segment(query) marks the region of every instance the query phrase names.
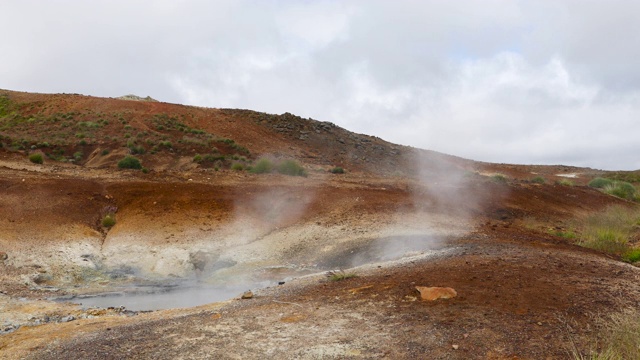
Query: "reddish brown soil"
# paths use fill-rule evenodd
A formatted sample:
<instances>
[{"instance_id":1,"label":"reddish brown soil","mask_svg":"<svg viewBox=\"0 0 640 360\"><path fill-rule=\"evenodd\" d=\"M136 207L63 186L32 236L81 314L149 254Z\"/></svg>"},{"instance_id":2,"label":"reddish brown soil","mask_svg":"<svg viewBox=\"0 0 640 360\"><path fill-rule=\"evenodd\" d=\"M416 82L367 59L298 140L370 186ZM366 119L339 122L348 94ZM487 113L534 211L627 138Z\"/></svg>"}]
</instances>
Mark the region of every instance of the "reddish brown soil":
<instances>
[{"instance_id":1,"label":"reddish brown soil","mask_svg":"<svg viewBox=\"0 0 640 360\"><path fill-rule=\"evenodd\" d=\"M159 103L140 103L75 96L53 96L11 93L16 101L56 101L52 111L89 108L105 112L118 108L138 113L206 114L192 117L199 127L233 139L246 146L256 155L279 152L299 158L311 172L309 178L293 178L280 175L254 175L229 171L213 172L198 168L155 171L146 173L51 163L41 166L29 164L22 154L5 151L0 169L0 236L7 247L18 241L37 247L64 240L47 236L72 226L93 234L108 234L99 223L104 207L117 206L118 222L112 233L158 229L166 234L196 227L213 234L233 219L234 212L241 208L244 214L259 214L266 211L251 200L268 190L278 189L295 201L313 193L303 213L284 218L279 225L284 228L303 224L340 229L355 236L374 224L393 225L394 217L415 214L442 214L474 225L467 235L446 238L434 248L441 250L433 256L418 256L403 261L370 266L354 270L359 277L333 282L320 276L297 279L280 286L255 291L255 298L182 310L167 310L127 317L118 315L24 327L0 337L0 357L39 359L165 359L236 358L543 359L565 359L572 344L586 350L594 323L592 316L640 304L640 270L614 257L579 247L569 240L551 235L550 230L563 230L569 221L602 210L611 205L636 206L583 185L602 171L548 166L533 167L476 163L430 152L421 165L432 172L422 179L408 177L407 162L394 163L391 146L376 139L361 152L374 159L377 144L386 152L378 173L368 160L351 160L342 144L310 138L300 140L260 123L261 114L193 108ZM43 298L48 294L23 284L20 276L34 270L26 266L2 264L3 290L11 297ZM415 286L453 287L459 295L451 300L420 301ZM344 164L358 170L343 176L311 170L329 164ZM576 187L553 184L564 174L575 174ZM164 245L176 240L164 237L145 240L149 247ZM486 174L500 173L509 177L505 184L475 173ZM527 181L537 175L546 177L548 184L540 185ZM331 141L344 130L332 128ZM299 250L292 258L314 255ZM403 172L385 177L397 169Z\"/></svg>"}]
</instances>

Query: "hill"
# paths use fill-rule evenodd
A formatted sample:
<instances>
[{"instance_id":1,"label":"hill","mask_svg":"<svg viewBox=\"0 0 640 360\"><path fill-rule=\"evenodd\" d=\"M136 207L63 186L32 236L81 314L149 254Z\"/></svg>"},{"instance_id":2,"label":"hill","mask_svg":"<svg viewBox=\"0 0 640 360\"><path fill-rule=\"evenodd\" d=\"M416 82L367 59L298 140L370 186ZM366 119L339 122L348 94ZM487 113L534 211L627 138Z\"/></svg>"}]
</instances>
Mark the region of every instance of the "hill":
<instances>
[{"instance_id":1,"label":"hill","mask_svg":"<svg viewBox=\"0 0 640 360\"><path fill-rule=\"evenodd\" d=\"M599 176L610 185L637 181L635 172L608 172L576 167L490 164L388 143L382 139L353 133L328 122L243 110L199 108L159 102L107 99L67 94L32 94L2 90L0 100L0 357L12 359L80 358L85 359L147 358L354 358L513 359L567 358L571 352L605 351L601 348L614 338L611 314L633 320L640 300L640 270L633 264L640 237L640 211L633 197L624 199L588 184ZM455 298L422 300L421 287L447 287L455 290ZM137 157L145 171L117 166L127 156ZM102 304L94 309L76 304Z\"/></svg>"}]
</instances>

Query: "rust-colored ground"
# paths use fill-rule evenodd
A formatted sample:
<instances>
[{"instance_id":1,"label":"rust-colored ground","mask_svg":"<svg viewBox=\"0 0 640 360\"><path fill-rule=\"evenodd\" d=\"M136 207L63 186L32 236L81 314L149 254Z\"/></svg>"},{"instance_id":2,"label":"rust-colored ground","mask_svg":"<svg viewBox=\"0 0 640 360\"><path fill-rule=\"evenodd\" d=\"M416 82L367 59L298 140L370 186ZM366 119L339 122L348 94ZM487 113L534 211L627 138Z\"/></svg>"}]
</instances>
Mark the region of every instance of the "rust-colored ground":
<instances>
[{"instance_id":1,"label":"rust-colored ground","mask_svg":"<svg viewBox=\"0 0 640 360\"><path fill-rule=\"evenodd\" d=\"M0 357L11 359L202 359L298 358L481 359L565 359L572 345L586 350L594 324L593 316L640 304L639 269L617 258L580 247L551 233L565 228L570 221L615 205L636 206L585 186L588 181L603 172L585 169L546 166L534 167L485 164L429 153L419 163L425 171L392 172L413 163L394 164L393 155L386 155L378 173L367 160L350 160L345 147L314 140L313 146L304 147L307 140L291 140L287 132L274 132L254 121L247 129L238 126L232 116L221 124L213 120L199 124L249 147L253 155L281 150L291 156L306 153L302 160L310 175L306 178L219 171L198 167L161 169L147 173L115 170L113 166L85 167L47 161L43 166L29 163L21 152L4 151L0 163L0 249L10 257L0 265L2 314L26 326L0 336ZM268 289L254 289L255 297L194 308L125 315L112 311L79 320L38 325L21 315L82 314L76 307L36 300L50 296L46 286L59 287L58 294L109 290L109 281L91 283L74 272L83 265L80 255L91 252L126 258L113 250L136 243L154 249L227 246L234 241L233 232L249 229L256 239L237 251L264 264L313 262L338 267L351 262L355 253L367 254L376 238L394 231L407 236L432 231L434 240L408 258L345 270L359 276L341 281L328 281L322 274L295 279ZM116 105L142 112L204 112L213 118L217 112L158 103L146 104L60 96L59 107L111 111ZM420 301L416 286L453 287L459 296L448 300ZM321 168L342 158L356 170L344 175L329 174ZM117 207L117 225L107 230L99 224L105 208ZM37 273L54 276L37 285L31 281ZM553 181L570 177L577 186L561 186ZM538 175L548 179L543 186L527 181ZM505 183L490 179L495 172L508 176ZM375 143L360 151L375 156Z\"/></svg>"}]
</instances>

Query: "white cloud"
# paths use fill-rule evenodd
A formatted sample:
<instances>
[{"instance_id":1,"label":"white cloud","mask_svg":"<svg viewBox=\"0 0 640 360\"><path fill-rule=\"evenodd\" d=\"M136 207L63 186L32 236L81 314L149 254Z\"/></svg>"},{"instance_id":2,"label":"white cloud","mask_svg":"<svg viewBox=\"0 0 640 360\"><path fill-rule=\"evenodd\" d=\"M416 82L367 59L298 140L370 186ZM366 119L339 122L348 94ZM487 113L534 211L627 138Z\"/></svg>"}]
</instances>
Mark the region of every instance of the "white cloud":
<instances>
[{"instance_id":1,"label":"white cloud","mask_svg":"<svg viewBox=\"0 0 640 360\"><path fill-rule=\"evenodd\" d=\"M276 1L239 0L125 1L79 1L9 0L3 3L3 49L0 53L0 88L45 92L76 92L102 96L116 96L132 92L166 101L216 107L236 107L276 113L288 112L333 122L352 131L364 132L397 142L481 160L523 163L559 163L614 169L640 168L634 155L640 148L632 136L640 130L640 65L636 62L640 55L640 22L635 21L640 5L626 0L598 1L513 1L509 0L469 1L298 0Z\"/></svg>"}]
</instances>

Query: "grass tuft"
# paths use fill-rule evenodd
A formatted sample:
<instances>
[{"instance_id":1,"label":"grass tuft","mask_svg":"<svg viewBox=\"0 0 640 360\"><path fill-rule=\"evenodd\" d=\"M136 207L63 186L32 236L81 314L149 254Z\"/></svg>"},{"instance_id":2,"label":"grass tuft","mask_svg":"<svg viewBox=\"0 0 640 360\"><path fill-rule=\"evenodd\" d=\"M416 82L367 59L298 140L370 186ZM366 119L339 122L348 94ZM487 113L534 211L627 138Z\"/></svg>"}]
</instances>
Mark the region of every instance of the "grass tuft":
<instances>
[{"instance_id":1,"label":"grass tuft","mask_svg":"<svg viewBox=\"0 0 640 360\"><path fill-rule=\"evenodd\" d=\"M251 169L251 173L258 174L269 173L273 170L274 166L272 162L268 159L264 158L261 158L253 165Z\"/></svg>"},{"instance_id":2,"label":"grass tuft","mask_svg":"<svg viewBox=\"0 0 640 360\"><path fill-rule=\"evenodd\" d=\"M562 179L558 181L557 180L557 184L563 186L570 186L568 187L574 186L574 182L568 179Z\"/></svg>"},{"instance_id":3,"label":"grass tuft","mask_svg":"<svg viewBox=\"0 0 640 360\"><path fill-rule=\"evenodd\" d=\"M531 181L532 183L541 184L545 184L546 182L545 178L544 178L540 176L535 176Z\"/></svg>"},{"instance_id":4,"label":"grass tuft","mask_svg":"<svg viewBox=\"0 0 640 360\"><path fill-rule=\"evenodd\" d=\"M492 174L491 179L494 181L500 183L505 183L507 182L507 178L505 175L498 173L493 175Z\"/></svg>"},{"instance_id":5,"label":"grass tuft","mask_svg":"<svg viewBox=\"0 0 640 360\"><path fill-rule=\"evenodd\" d=\"M592 340L588 354L584 354L575 347L571 350L571 355L574 360L605 360L640 359L640 310L633 308L628 308L621 311L605 316L602 315L596 318L596 332Z\"/></svg>"},{"instance_id":6,"label":"grass tuft","mask_svg":"<svg viewBox=\"0 0 640 360\"><path fill-rule=\"evenodd\" d=\"M605 186L602 190L606 193L623 199L632 200L632 201L636 199L636 188L631 184L627 182L620 181L616 181L611 184Z\"/></svg>"},{"instance_id":7,"label":"grass tuft","mask_svg":"<svg viewBox=\"0 0 640 360\"><path fill-rule=\"evenodd\" d=\"M626 254L629 250L629 240L640 217L639 212L620 206L614 206L589 217L585 220L584 228L582 232L582 236L578 244L582 246L609 253L619 255Z\"/></svg>"},{"instance_id":8,"label":"grass tuft","mask_svg":"<svg viewBox=\"0 0 640 360\"><path fill-rule=\"evenodd\" d=\"M307 176L306 172L302 166L293 160L285 160L278 164L277 171L282 174L286 175L295 176L303 176L303 177Z\"/></svg>"},{"instance_id":9,"label":"grass tuft","mask_svg":"<svg viewBox=\"0 0 640 360\"><path fill-rule=\"evenodd\" d=\"M41 153L36 153L29 155L29 159L32 163L39 164L43 164L43 157Z\"/></svg>"},{"instance_id":10,"label":"grass tuft","mask_svg":"<svg viewBox=\"0 0 640 360\"><path fill-rule=\"evenodd\" d=\"M341 281L346 279L358 277L355 273L348 273L341 269L339 270L332 270L327 272L326 275L328 280L331 281Z\"/></svg>"},{"instance_id":11,"label":"grass tuft","mask_svg":"<svg viewBox=\"0 0 640 360\"><path fill-rule=\"evenodd\" d=\"M609 179L598 177L599 178L595 178L588 183L588 186L591 187L601 189L613 183L613 181Z\"/></svg>"}]
</instances>

